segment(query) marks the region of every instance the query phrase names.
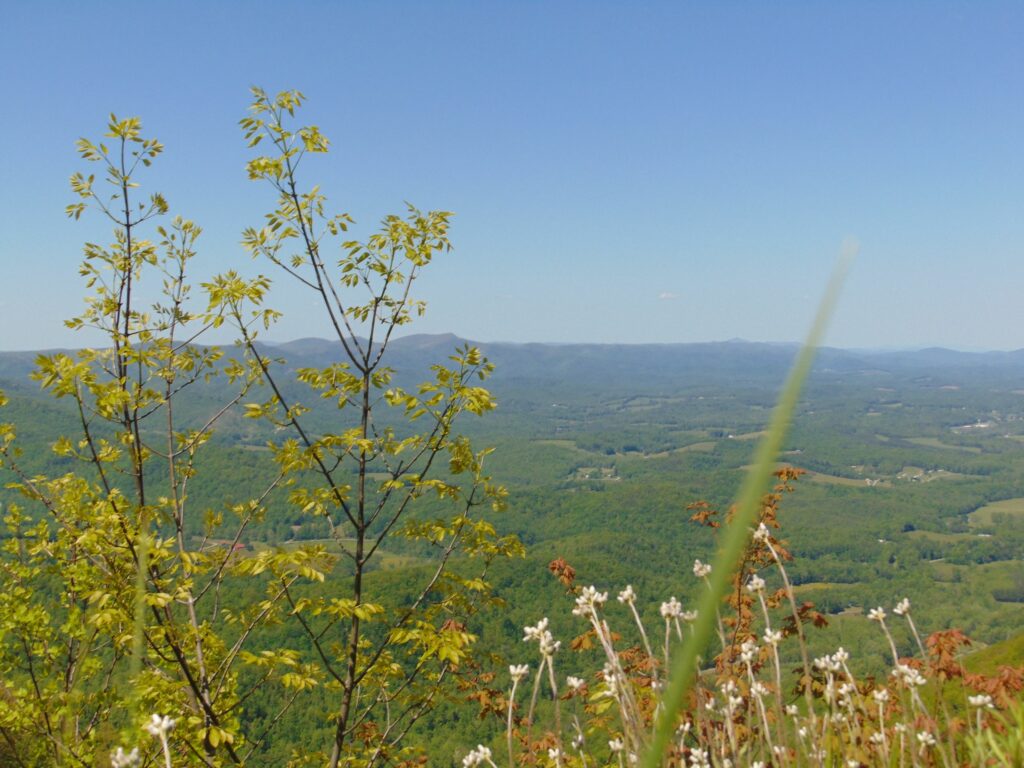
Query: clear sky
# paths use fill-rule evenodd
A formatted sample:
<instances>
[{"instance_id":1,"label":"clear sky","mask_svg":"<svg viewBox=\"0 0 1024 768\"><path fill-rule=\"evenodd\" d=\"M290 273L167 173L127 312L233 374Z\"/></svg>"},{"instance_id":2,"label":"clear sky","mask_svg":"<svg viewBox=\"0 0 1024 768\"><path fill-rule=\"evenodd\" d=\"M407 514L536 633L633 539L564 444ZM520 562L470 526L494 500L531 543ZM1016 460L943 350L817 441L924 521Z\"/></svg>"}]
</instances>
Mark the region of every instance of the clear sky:
<instances>
[{"instance_id":1,"label":"clear sky","mask_svg":"<svg viewBox=\"0 0 1024 768\"><path fill-rule=\"evenodd\" d=\"M403 202L455 211L454 250L425 275L420 292L431 308L414 331L455 333L478 340L630 342L746 339L784 341L802 338L843 239L855 237L862 247L827 342L836 346L947 346L970 349L1024 346L1024 3L440 2L0 2L0 350L82 345L94 340L64 330L60 322L80 308L82 289L76 270L82 241L110 237L100 220L66 221L67 175L83 166L72 149L76 137L100 135L107 113L137 114L168 149L146 179L147 188L165 191L175 211L205 226L197 278L225 269L268 270L241 252L238 235L274 204L270 190L246 180L240 129L251 83L272 90L299 88L310 98L304 115L332 138L334 152L306 169L339 209L353 213L364 236L383 214L401 211ZM273 302L287 315L274 334L280 340L327 332L296 291L285 289Z\"/></svg>"}]
</instances>

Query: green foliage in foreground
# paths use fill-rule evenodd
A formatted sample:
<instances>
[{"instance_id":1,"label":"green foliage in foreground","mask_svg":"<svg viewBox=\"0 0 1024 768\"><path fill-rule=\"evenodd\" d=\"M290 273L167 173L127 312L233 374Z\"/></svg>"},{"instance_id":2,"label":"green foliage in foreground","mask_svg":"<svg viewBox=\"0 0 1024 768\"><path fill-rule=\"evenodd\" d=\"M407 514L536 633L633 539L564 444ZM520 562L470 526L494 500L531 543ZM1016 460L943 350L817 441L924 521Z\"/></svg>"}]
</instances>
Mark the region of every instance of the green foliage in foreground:
<instances>
[{"instance_id":1,"label":"green foliage in foreground","mask_svg":"<svg viewBox=\"0 0 1024 768\"><path fill-rule=\"evenodd\" d=\"M315 294L344 361L287 373L256 341L279 315L265 304L271 280L226 272L203 284L206 306L196 307L187 278L202 230L185 218L159 226L170 205L157 193L139 203L139 175L163 150L159 141L142 137L140 120L111 118L103 141L79 140L80 157L99 166L115 196L97 191L95 174L72 175L72 218L94 208L115 224L110 245L85 245L86 308L68 327L99 329L110 342L105 348L39 356L34 376L70 417L51 444L59 471L41 474L39 457L23 459L12 423L0 426L0 459L22 500L8 505L0 565L5 587L0 596L0 725L9 764L40 766L126 764L158 756L179 766L256 765L290 712L318 712L328 727L317 730L318 742L291 742L296 764L380 765L407 754L404 736L423 714L450 692L471 660L475 639L466 621L492 594L484 575L493 560L521 552L516 537L499 535L486 517L505 505L505 490L483 472L486 455L456 430L462 414L483 415L495 405L484 386L493 366L469 345L429 367L429 378L409 388L394 381L387 351L394 331L425 310L410 289L435 256L448 250L449 213L390 215L365 242L347 238L349 215L329 216L319 187L303 188L295 171L305 156L326 153L329 143L315 126L289 126L304 97L293 91L270 97L258 89L242 128L251 148L265 140L268 153L249 161L249 178L270 184L278 198L263 227L246 229L243 244ZM255 473L220 510L201 495L203 463L220 420L234 410L272 430ZM265 520L269 501L288 506L300 524L315 521L327 541L252 549L248 531ZM407 540L419 566L398 589L379 593L374 578L392 540ZM207 331L228 324L238 335L234 355L200 344ZM308 417L310 400L333 404L341 428L330 432ZM210 410L188 408L190 394L217 377ZM342 256L325 256L333 239ZM304 394L283 386L290 377Z\"/></svg>"}]
</instances>

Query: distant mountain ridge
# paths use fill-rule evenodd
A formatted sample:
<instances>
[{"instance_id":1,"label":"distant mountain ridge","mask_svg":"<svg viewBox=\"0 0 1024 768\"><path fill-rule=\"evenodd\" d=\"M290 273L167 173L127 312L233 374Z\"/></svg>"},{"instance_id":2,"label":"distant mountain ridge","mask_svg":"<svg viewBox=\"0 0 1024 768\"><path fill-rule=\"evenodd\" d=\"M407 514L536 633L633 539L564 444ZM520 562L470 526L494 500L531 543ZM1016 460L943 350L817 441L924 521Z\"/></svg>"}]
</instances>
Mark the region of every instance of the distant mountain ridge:
<instances>
[{"instance_id":1,"label":"distant mountain ridge","mask_svg":"<svg viewBox=\"0 0 1024 768\"><path fill-rule=\"evenodd\" d=\"M774 385L781 383L798 350L796 343L751 342L738 339L716 342L628 344L478 342L450 334L414 334L391 339L387 363L401 373L420 376L433 364L444 361L459 347L467 344L478 347L496 364L495 385L505 381L577 382L590 388L613 383L618 387L642 381L668 385L673 381L708 383L726 376L731 380ZM997 375L1001 378L1021 376L1024 389L1024 350L984 352L962 352L939 347L908 351L866 351L824 347L819 350L814 367L814 376L875 375L906 375L943 377ZM328 339L309 337L280 343L264 342L260 345L270 356L284 358L289 368L327 365L344 358L340 343ZM28 384L27 377L34 368L37 352L0 352L0 379L4 386Z\"/></svg>"},{"instance_id":2,"label":"distant mountain ridge","mask_svg":"<svg viewBox=\"0 0 1024 768\"><path fill-rule=\"evenodd\" d=\"M466 339L451 333L439 334L413 334L392 339L389 345L394 353L414 354L425 351L451 350L466 344L477 347L496 358L500 356L549 358L557 356L587 358L618 355L631 360L654 354L669 364L673 359L688 358L724 362L740 358L770 360L793 359L800 345L794 342L753 342L737 338L715 342L618 343L554 342L488 342ZM835 365L846 368L937 367L1024 367L1024 348L1010 351L967 352L938 347L902 351L851 349L823 346L819 351L817 368ZM331 355L339 349L339 342L320 338L304 338L281 343L267 343L268 348L287 354L306 356Z\"/></svg>"}]
</instances>

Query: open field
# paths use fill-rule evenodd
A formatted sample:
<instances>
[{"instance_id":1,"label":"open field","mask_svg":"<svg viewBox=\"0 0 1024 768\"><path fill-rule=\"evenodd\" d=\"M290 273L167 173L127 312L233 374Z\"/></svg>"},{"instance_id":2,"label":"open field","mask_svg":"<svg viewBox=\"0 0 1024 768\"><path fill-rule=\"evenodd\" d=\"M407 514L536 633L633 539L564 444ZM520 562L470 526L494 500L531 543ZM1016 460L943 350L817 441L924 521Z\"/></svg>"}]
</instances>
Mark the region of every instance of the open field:
<instances>
[{"instance_id":1,"label":"open field","mask_svg":"<svg viewBox=\"0 0 1024 768\"><path fill-rule=\"evenodd\" d=\"M972 512L968 517L970 524L976 526L990 526L996 523L996 515L1007 515L1013 517L1024 517L1024 497L1018 497L988 504Z\"/></svg>"},{"instance_id":2,"label":"open field","mask_svg":"<svg viewBox=\"0 0 1024 768\"><path fill-rule=\"evenodd\" d=\"M573 479L578 481L593 480L620 480L613 467L579 467L573 474Z\"/></svg>"},{"instance_id":3,"label":"open field","mask_svg":"<svg viewBox=\"0 0 1024 768\"><path fill-rule=\"evenodd\" d=\"M912 437L905 440L919 446L945 449L978 454L982 453L981 449L975 446L964 446L947 444L934 437Z\"/></svg>"},{"instance_id":4,"label":"open field","mask_svg":"<svg viewBox=\"0 0 1024 768\"><path fill-rule=\"evenodd\" d=\"M964 660L965 665L971 672L991 675L997 674L1001 666L1021 666L1024 662L1024 632L992 645L981 647L966 656Z\"/></svg>"},{"instance_id":5,"label":"open field","mask_svg":"<svg viewBox=\"0 0 1024 768\"><path fill-rule=\"evenodd\" d=\"M839 486L868 488L866 487L892 487L892 483L889 479L873 478L850 478L816 472L808 472L807 478L812 482Z\"/></svg>"}]
</instances>

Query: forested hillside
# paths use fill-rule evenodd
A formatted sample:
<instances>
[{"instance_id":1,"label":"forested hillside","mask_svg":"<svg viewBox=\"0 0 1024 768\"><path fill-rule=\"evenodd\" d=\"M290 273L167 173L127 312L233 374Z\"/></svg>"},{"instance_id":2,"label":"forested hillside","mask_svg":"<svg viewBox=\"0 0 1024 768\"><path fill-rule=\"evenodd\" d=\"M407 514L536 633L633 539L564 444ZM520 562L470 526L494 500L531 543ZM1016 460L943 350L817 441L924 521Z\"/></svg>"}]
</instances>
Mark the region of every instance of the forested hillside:
<instances>
[{"instance_id":1,"label":"forested hillside","mask_svg":"<svg viewBox=\"0 0 1024 768\"><path fill-rule=\"evenodd\" d=\"M1013 578L1022 550L1023 516L1013 504L985 506L1024 495L1024 356L934 352L868 353L822 350L787 446L786 463L809 471L786 504L785 528L797 556L796 576L820 603L837 610L898 586L918 590L973 589L986 596L964 629L982 628L988 639L1000 639L1000 627L1011 628L1024 587ZM478 344L496 365L492 386L499 408L485 419L464 425L477 442L495 447L489 470L510 489L510 508L497 525L520 535L538 560L559 554L584 564L619 548L624 572L662 580L663 589L673 588L672 567L708 545L686 521L685 505L701 499L723 507L731 500L796 348L735 342L699 345L631 346ZM265 445L273 431L236 413L225 420L191 490L199 504L215 509L236 499L252 477L266 472L271 463ZM12 398L5 417L19 424L28 467L53 472L70 464L43 449L73 426L71 411L43 396L27 377L33 354L5 353L0 354L0 385ZM455 338L414 336L395 341L393 363L397 380L415 381L431 361L465 342ZM252 547L323 537L324 532L283 506L272 506L265 521L249 530L245 542ZM328 343L308 340L268 347L291 367L326 366L333 362ZM336 410L307 397L321 430L345 428ZM216 379L190 401L197 420L218 396ZM635 563L627 555L638 547L654 549ZM292 382L289 391L300 399L303 386ZM939 613L937 625L954 619Z\"/></svg>"}]
</instances>

